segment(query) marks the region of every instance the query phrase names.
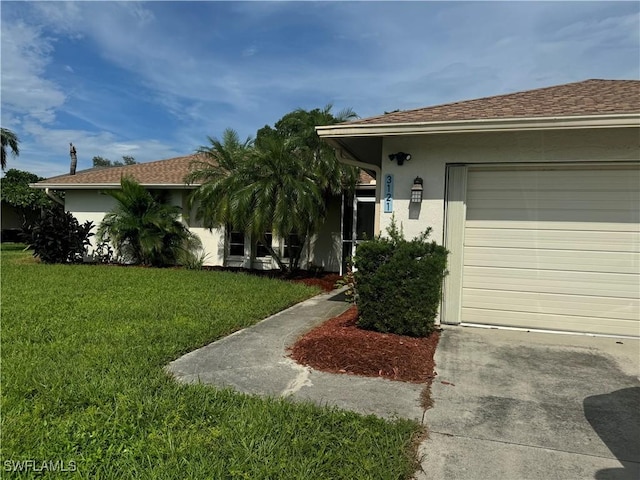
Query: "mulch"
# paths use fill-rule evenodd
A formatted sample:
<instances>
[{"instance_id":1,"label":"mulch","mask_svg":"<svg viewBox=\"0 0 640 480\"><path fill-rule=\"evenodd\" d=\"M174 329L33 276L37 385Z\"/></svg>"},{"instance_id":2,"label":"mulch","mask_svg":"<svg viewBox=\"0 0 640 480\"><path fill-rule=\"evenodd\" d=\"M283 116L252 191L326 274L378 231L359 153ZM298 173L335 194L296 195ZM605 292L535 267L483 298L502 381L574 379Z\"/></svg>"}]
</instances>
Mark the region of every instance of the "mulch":
<instances>
[{"instance_id":1,"label":"mulch","mask_svg":"<svg viewBox=\"0 0 640 480\"><path fill-rule=\"evenodd\" d=\"M329 292L335 289L338 281L342 279L341 275L335 274L325 274L318 277L306 277L302 276L298 278L292 278L291 281L302 283L308 286L316 286L321 288L325 292Z\"/></svg>"},{"instance_id":2,"label":"mulch","mask_svg":"<svg viewBox=\"0 0 640 480\"><path fill-rule=\"evenodd\" d=\"M356 324L358 315L356 307L351 307L344 313L323 323L300 338L290 349L290 356L299 363L322 371L376 377L382 377L392 380L416 383L430 383L435 376L434 354L439 340L439 332L432 333L429 337L417 338L393 334L379 333L358 328Z\"/></svg>"}]
</instances>

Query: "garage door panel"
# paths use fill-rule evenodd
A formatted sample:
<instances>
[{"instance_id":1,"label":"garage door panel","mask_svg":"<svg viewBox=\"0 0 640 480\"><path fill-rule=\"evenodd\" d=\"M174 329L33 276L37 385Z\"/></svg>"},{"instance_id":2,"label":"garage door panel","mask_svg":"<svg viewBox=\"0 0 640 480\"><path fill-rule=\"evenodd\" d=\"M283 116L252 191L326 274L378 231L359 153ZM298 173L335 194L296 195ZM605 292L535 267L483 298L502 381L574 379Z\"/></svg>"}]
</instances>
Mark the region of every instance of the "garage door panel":
<instances>
[{"instance_id":1,"label":"garage door panel","mask_svg":"<svg viewBox=\"0 0 640 480\"><path fill-rule=\"evenodd\" d=\"M538 169L505 170L487 169L481 170L470 168L467 181L468 191L472 196L475 191L536 191L540 192L559 191L577 192L584 191L600 192L605 191L620 190L637 192L637 187L640 180L640 169L630 165L626 166L622 165L618 168L605 167L598 169L571 168L542 170Z\"/></svg>"},{"instance_id":2,"label":"garage door panel","mask_svg":"<svg viewBox=\"0 0 640 480\"><path fill-rule=\"evenodd\" d=\"M615 232L604 232L600 231L586 232L571 230L530 230L479 228L470 228L465 230L465 247L527 248L533 250L580 250L596 252L601 251L630 252L640 252L640 232L619 231Z\"/></svg>"},{"instance_id":3,"label":"garage door panel","mask_svg":"<svg viewBox=\"0 0 640 480\"><path fill-rule=\"evenodd\" d=\"M625 212L621 212L621 216L626 222L614 222L615 218L607 218L607 222L583 221L562 222L529 220L524 220L492 219L481 218L476 220L467 218L466 225L467 231L476 228L489 228L505 230L518 230L522 229L527 230L576 230L585 232L596 231L605 231L609 232L614 231L638 232L638 223L630 222L629 214Z\"/></svg>"},{"instance_id":4,"label":"garage door panel","mask_svg":"<svg viewBox=\"0 0 640 480\"><path fill-rule=\"evenodd\" d=\"M493 208L491 209L467 208L467 219L479 221L510 221L519 222L523 221L556 223L556 225L549 225L549 229L564 228L570 218L572 224L577 222L614 223L623 224L620 228L624 228L624 224L628 224L637 225L640 220L640 215L637 211L630 214L628 210L601 210L594 206L593 208L580 210L567 210L559 207L542 211L536 210L523 211L522 209ZM571 224L566 229L572 229ZM599 229L598 224L593 227Z\"/></svg>"},{"instance_id":5,"label":"garage door panel","mask_svg":"<svg viewBox=\"0 0 640 480\"><path fill-rule=\"evenodd\" d=\"M518 312L537 313L543 314L614 318L633 321L640 318L640 300L631 298L624 300L618 298L589 296L577 296L557 294L537 293L532 293L517 291L501 291L481 289L467 289L462 308L479 309L511 309Z\"/></svg>"},{"instance_id":6,"label":"garage door panel","mask_svg":"<svg viewBox=\"0 0 640 480\"><path fill-rule=\"evenodd\" d=\"M632 202L637 202L640 196L638 191L618 189L614 190L599 191L581 190L549 190L545 191L524 189L510 190L506 189L497 191L481 190L470 191L467 196L467 201L477 208L488 208L487 205L495 206L497 202L521 202L517 204L510 204L507 208L516 208L515 205L520 205L525 208L534 203L539 209L560 204L564 207L576 206L578 208L584 208L585 204L598 206L603 204L612 205L616 208L622 208ZM496 205L505 207L504 203Z\"/></svg>"},{"instance_id":7,"label":"garage door panel","mask_svg":"<svg viewBox=\"0 0 640 480\"><path fill-rule=\"evenodd\" d=\"M578 250L536 250L513 248L485 247L466 247L464 263L468 266L480 267L519 268L537 270L575 270L589 272L617 273L634 274L640 271L640 254L632 252L614 252L605 250L598 252Z\"/></svg>"},{"instance_id":8,"label":"garage door panel","mask_svg":"<svg viewBox=\"0 0 640 480\"><path fill-rule=\"evenodd\" d=\"M629 274L622 274L600 273L573 271L554 271L464 266L463 271L463 290L467 288L518 291L537 293L557 293L573 295L591 295L624 298L637 298L640 288L637 275Z\"/></svg>"},{"instance_id":9,"label":"garage door panel","mask_svg":"<svg viewBox=\"0 0 640 480\"><path fill-rule=\"evenodd\" d=\"M490 325L548 330L556 330L591 333L604 333L612 335L640 336L640 325L637 320L626 320L577 316L541 314L536 314L485 309L475 309L462 307L462 315L466 323L486 324ZM606 330L603 330L603 324L606 324Z\"/></svg>"},{"instance_id":10,"label":"garage door panel","mask_svg":"<svg viewBox=\"0 0 640 480\"><path fill-rule=\"evenodd\" d=\"M583 165L543 167L525 166L499 166L469 167L467 171L466 209L462 257L462 294L460 312L462 322L535 328L640 336L640 169L638 165L611 164L594 167Z\"/></svg>"}]
</instances>

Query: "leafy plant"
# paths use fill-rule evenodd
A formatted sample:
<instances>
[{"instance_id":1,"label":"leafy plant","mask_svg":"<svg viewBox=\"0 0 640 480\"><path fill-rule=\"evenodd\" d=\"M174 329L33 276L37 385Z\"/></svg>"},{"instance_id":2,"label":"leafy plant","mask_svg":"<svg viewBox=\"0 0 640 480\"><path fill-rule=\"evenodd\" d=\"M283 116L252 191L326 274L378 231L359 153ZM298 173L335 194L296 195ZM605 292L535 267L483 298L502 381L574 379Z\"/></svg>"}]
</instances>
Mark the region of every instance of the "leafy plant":
<instances>
[{"instance_id":1,"label":"leafy plant","mask_svg":"<svg viewBox=\"0 0 640 480\"><path fill-rule=\"evenodd\" d=\"M196 216L208 228L227 226L233 230L247 233L263 245L282 271L297 271L304 247L319 229L325 219L328 201L344 189L353 190L357 179L357 169L339 163L332 149L318 138L314 126L336 123L354 118L355 114L350 109L333 116L330 105L323 109L297 110L286 115L272 127L266 126L259 130L255 142L250 137L242 143L234 130L225 130L222 141L209 137L211 145L198 149L204 160L194 162L192 173L185 178L188 183L202 183L189 200L192 206L197 205ZM292 234L298 239L298 248L293 249L288 263L282 259L282 252L271 247L265 232L270 232L284 240Z\"/></svg>"},{"instance_id":2,"label":"leafy plant","mask_svg":"<svg viewBox=\"0 0 640 480\"><path fill-rule=\"evenodd\" d=\"M378 237L360 244L356 250L354 281L359 313L358 325L363 328L378 331L419 337L429 335L435 328L435 320L442 295L442 283L446 270L447 250L435 242L427 242L430 228L413 240L407 241L393 220L391 225L387 230L388 238Z\"/></svg>"},{"instance_id":3,"label":"leafy plant","mask_svg":"<svg viewBox=\"0 0 640 480\"><path fill-rule=\"evenodd\" d=\"M96 263L107 264L115 263L116 259L114 250L108 242L101 242L94 248L90 255L91 259Z\"/></svg>"},{"instance_id":4,"label":"leafy plant","mask_svg":"<svg viewBox=\"0 0 640 480\"><path fill-rule=\"evenodd\" d=\"M52 202L46 195L44 191L31 188L28 184L44 180L44 178L30 172L20 170L12 168L6 171L4 176L0 181L0 196L2 201L14 207L27 210L38 210L42 207L49 206Z\"/></svg>"},{"instance_id":5,"label":"leafy plant","mask_svg":"<svg viewBox=\"0 0 640 480\"><path fill-rule=\"evenodd\" d=\"M202 248L195 250L185 250L181 252L178 259L178 263L187 269L192 270L202 270L206 261L209 256Z\"/></svg>"},{"instance_id":6,"label":"leafy plant","mask_svg":"<svg viewBox=\"0 0 640 480\"><path fill-rule=\"evenodd\" d=\"M89 238L95 234L90 232L93 227L93 223L88 221L80 225L77 219L70 213L64 211L59 205L47 208L42 216L31 225L26 227L24 235L34 252L33 255L39 258L43 263L74 263L81 262L86 254L90 242Z\"/></svg>"},{"instance_id":7,"label":"leafy plant","mask_svg":"<svg viewBox=\"0 0 640 480\"><path fill-rule=\"evenodd\" d=\"M7 152L7 148L10 149L14 157L19 155L19 144L20 142L16 134L12 131L4 128L0 128L1 147L0 154L0 166L3 171L6 167Z\"/></svg>"},{"instance_id":8,"label":"leafy plant","mask_svg":"<svg viewBox=\"0 0 640 480\"><path fill-rule=\"evenodd\" d=\"M118 203L112 211L106 214L98 229L98 238L102 241L109 241L114 245L117 254L124 262L158 267L177 264L181 255L201 247L201 242L179 219L181 208L166 203L164 191L152 193L130 177L122 177L120 190L111 190L104 192L115 199Z\"/></svg>"},{"instance_id":9,"label":"leafy plant","mask_svg":"<svg viewBox=\"0 0 640 480\"><path fill-rule=\"evenodd\" d=\"M351 303L357 306L357 295L354 276L353 261L350 257L347 261L346 272L341 279L336 282L336 288L347 287L345 293L346 301Z\"/></svg>"}]
</instances>

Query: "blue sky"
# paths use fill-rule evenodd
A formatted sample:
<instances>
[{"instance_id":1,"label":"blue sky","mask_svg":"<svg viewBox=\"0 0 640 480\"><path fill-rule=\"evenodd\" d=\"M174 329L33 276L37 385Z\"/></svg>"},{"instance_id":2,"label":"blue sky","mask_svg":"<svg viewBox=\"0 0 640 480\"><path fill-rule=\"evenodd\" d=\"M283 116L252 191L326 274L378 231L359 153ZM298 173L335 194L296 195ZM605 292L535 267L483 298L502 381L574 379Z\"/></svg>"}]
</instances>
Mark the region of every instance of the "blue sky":
<instances>
[{"instance_id":1,"label":"blue sky","mask_svg":"<svg viewBox=\"0 0 640 480\"><path fill-rule=\"evenodd\" d=\"M160 2L13 2L1 1L1 125L16 132L21 141L21 156L8 159L8 166L47 176L68 172L68 144L73 141L78 151L78 169L89 168L94 154L116 160L129 154L141 162L188 154L207 142L207 136L219 137L227 126L235 129L244 138L296 108L311 109L333 103L335 112L350 106L363 118L392 110L414 108L589 79L640 79L640 4L636 2Z\"/></svg>"}]
</instances>

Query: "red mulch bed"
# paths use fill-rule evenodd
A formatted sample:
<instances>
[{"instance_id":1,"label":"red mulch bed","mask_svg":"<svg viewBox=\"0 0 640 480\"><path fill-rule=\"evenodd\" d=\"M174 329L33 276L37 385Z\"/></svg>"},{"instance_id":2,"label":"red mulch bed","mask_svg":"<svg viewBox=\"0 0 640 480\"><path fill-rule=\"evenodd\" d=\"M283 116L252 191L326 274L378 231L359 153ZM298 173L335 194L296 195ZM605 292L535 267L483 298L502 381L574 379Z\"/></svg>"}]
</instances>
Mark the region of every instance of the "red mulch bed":
<instances>
[{"instance_id":1,"label":"red mulch bed","mask_svg":"<svg viewBox=\"0 0 640 480\"><path fill-rule=\"evenodd\" d=\"M361 329L356 326L357 316L357 307L351 307L343 314L327 321L300 338L290 349L290 356L298 362L316 369L333 373L342 373L385 378L393 380L417 383L428 383L435 377L434 366L434 355L440 334L436 332L425 338L417 338L392 334L386 334Z\"/></svg>"},{"instance_id":2,"label":"red mulch bed","mask_svg":"<svg viewBox=\"0 0 640 480\"><path fill-rule=\"evenodd\" d=\"M336 283L343 278L337 274L325 274L319 277L293 278L292 277L292 281L303 283L308 286L316 286L320 287L323 291L328 292L333 291L336 287Z\"/></svg>"}]
</instances>

